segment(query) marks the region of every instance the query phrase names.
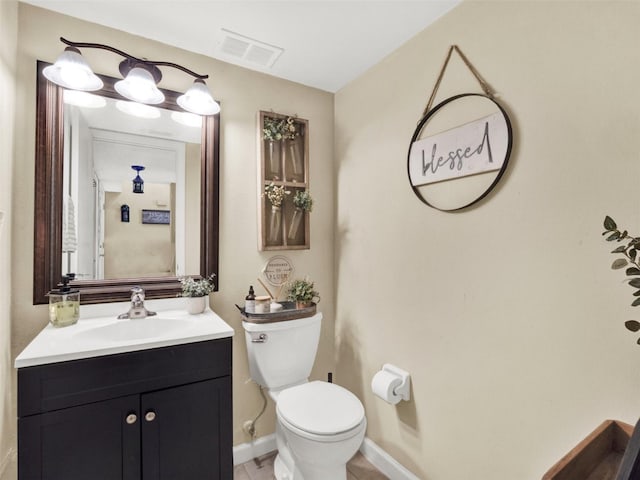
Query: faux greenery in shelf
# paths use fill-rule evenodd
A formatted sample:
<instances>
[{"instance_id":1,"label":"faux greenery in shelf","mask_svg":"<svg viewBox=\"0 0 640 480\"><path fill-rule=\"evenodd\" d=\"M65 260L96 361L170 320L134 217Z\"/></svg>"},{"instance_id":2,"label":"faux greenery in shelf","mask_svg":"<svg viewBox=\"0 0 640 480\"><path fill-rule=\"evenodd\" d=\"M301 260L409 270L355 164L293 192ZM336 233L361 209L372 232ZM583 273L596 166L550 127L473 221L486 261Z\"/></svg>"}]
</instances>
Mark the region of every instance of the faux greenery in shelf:
<instances>
[{"instance_id":1,"label":"faux greenery in shelf","mask_svg":"<svg viewBox=\"0 0 640 480\"><path fill-rule=\"evenodd\" d=\"M275 207L280 207L285 196L286 195L290 194L290 191L287 191L284 186L276 186L273 181L270 184L265 186L265 194L271 204Z\"/></svg>"},{"instance_id":2,"label":"faux greenery in shelf","mask_svg":"<svg viewBox=\"0 0 640 480\"><path fill-rule=\"evenodd\" d=\"M640 305L640 237L630 236L627 230L620 230L614 220L607 215L604 220L604 230L603 235L606 235L606 240L610 242L624 243L613 250L611 253L620 256L612 263L611 268L615 270L624 269L627 276L632 277L628 280L628 284L635 289L633 295L634 299L630 306L636 307ZM629 320L625 322L626 328L632 332L636 332L640 331L640 322L633 320ZM637 343L640 344L640 338Z\"/></svg>"},{"instance_id":3,"label":"faux greenery in shelf","mask_svg":"<svg viewBox=\"0 0 640 480\"><path fill-rule=\"evenodd\" d=\"M263 134L263 138L272 141L279 141L285 139L295 139L299 134L296 126L294 117L277 118L266 116L264 117Z\"/></svg>"},{"instance_id":4,"label":"faux greenery in shelf","mask_svg":"<svg viewBox=\"0 0 640 480\"><path fill-rule=\"evenodd\" d=\"M301 191L303 190L295 192L297 193L294 195L293 202L294 206L299 208L305 211L310 212L312 211L313 204L313 200L311 196L308 191Z\"/></svg>"}]
</instances>

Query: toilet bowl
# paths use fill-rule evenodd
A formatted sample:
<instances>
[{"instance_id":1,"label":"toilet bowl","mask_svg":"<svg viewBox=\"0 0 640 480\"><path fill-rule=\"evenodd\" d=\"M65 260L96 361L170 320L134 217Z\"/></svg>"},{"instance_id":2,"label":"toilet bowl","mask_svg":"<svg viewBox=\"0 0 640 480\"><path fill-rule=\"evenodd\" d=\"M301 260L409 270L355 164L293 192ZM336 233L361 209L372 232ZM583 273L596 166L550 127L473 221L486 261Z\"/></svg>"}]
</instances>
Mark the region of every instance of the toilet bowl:
<instances>
[{"instance_id":1,"label":"toilet bowl","mask_svg":"<svg viewBox=\"0 0 640 480\"><path fill-rule=\"evenodd\" d=\"M366 420L362 404L352 393L340 386L330 383L314 381L284 390L280 393L276 405L276 412L279 429L292 456L295 468L289 467L290 480L298 480L295 474L297 469L300 479L309 480L346 480L346 464L358 450L364 438L366 427Z\"/></svg>"},{"instance_id":2,"label":"toilet bowl","mask_svg":"<svg viewBox=\"0 0 640 480\"><path fill-rule=\"evenodd\" d=\"M339 385L318 381L309 382L308 378L315 359L323 314L319 313L311 317L271 323L255 323L243 320L251 378L267 389L276 406L276 440L278 452L274 465L274 472L277 480L346 480L346 464L358 450L364 438L367 423L362 404L355 395Z\"/></svg>"}]
</instances>

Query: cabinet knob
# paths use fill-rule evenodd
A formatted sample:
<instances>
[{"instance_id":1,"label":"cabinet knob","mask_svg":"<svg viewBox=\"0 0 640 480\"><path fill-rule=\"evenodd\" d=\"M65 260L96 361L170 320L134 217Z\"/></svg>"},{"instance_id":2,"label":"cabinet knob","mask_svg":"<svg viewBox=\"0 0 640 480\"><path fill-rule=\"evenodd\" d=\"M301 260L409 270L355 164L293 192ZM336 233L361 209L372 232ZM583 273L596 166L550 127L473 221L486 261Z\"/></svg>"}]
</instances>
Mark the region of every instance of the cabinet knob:
<instances>
[{"instance_id":1,"label":"cabinet knob","mask_svg":"<svg viewBox=\"0 0 640 480\"><path fill-rule=\"evenodd\" d=\"M133 413L130 414L126 416L126 423L130 425L133 424L137 421L137 415Z\"/></svg>"},{"instance_id":2,"label":"cabinet knob","mask_svg":"<svg viewBox=\"0 0 640 480\"><path fill-rule=\"evenodd\" d=\"M145 419L147 422L151 422L155 420L156 416L156 413L153 411L148 411L145 415Z\"/></svg>"}]
</instances>

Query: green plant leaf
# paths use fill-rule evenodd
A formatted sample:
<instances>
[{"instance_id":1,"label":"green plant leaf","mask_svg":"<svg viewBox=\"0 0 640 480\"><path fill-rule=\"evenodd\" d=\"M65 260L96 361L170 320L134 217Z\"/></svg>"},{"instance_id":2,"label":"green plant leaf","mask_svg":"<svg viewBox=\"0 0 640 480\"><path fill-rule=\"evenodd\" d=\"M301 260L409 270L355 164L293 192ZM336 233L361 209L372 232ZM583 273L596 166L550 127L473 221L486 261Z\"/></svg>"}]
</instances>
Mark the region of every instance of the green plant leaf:
<instances>
[{"instance_id":1,"label":"green plant leaf","mask_svg":"<svg viewBox=\"0 0 640 480\"><path fill-rule=\"evenodd\" d=\"M631 305L632 306L634 307L640 305L640 298L636 298Z\"/></svg>"},{"instance_id":2,"label":"green plant leaf","mask_svg":"<svg viewBox=\"0 0 640 480\"><path fill-rule=\"evenodd\" d=\"M640 279L636 278L629 281L629 283L632 287L636 288L640 288Z\"/></svg>"},{"instance_id":3,"label":"green plant leaf","mask_svg":"<svg viewBox=\"0 0 640 480\"><path fill-rule=\"evenodd\" d=\"M639 269L635 267L630 267L624 272L629 276L640 275L640 269Z\"/></svg>"},{"instance_id":4,"label":"green plant leaf","mask_svg":"<svg viewBox=\"0 0 640 480\"><path fill-rule=\"evenodd\" d=\"M640 296L640 290L637 290L637 291L633 293L633 296Z\"/></svg>"},{"instance_id":5,"label":"green plant leaf","mask_svg":"<svg viewBox=\"0 0 640 480\"><path fill-rule=\"evenodd\" d=\"M615 232L610 235L610 236L606 238L607 241L611 241L616 240L620 238L620 232L616 231Z\"/></svg>"},{"instance_id":6,"label":"green plant leaf","mask_svg":"<svg viewBox=\"0 0 640 480\"><path fill-rule=\"evenodd\" d=\"M627 260L623 258L619 258L614 261L611 266L612 269L620 269L625 267L628 263L628 261Z\"/></svg>"},{"instance_id":7,"label":"green plant leaf","mask_svg":"<svg viewBox=\"0 0 640 480\"><path fill-rule=\"evenodd\" d=\"M615 222L612 218L607 215L604 220L604 228L609 231L616 230L617 226Z\"/></svg>"},{"instance_id":8,"label":"green plant leaf","mask_svg":"<svg viewBox=\"0 0 640 480\"><path fill-rule=\"evenodd\" d=\"M637 250L635 249L630 249L628 253L628 254L632 261L636 261L635 260L637 254Z\"/></svg>"},{"instance_id":9,"label":"green plant leaf","mask_svg":"<svg viewBox=\"0 0 640 480\"><path fill-rule=\"evenodd\" d=\"M625 327L629 330L633 332L635 332L640 331L640 322L634 320L630 320L625 322Z\"/></svg>"},{"instance_id":10,"label":"green plant leaf","mask_svg":"<svg viewBox=\"0 0 640 480\"><path fill-rule=\"evenodd\" d=\"M611 252L612 254L621 253L625 252L627 248L628 247L623 246L619 246Z\"/></svg>"}]
</instances>

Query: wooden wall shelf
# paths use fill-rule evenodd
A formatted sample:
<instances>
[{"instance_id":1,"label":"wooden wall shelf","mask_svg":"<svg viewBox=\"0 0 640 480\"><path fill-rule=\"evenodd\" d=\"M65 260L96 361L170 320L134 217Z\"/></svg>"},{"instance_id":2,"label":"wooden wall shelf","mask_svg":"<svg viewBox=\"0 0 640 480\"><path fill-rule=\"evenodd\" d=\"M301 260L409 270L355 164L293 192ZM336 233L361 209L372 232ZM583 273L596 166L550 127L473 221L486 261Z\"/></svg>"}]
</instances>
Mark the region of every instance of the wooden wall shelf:
<instances>
[{"instance_id":1,"label":"wooden wall shelf","mask_svg":"<svg viewBox=\"0 0 640 480\"><path fill-rule=\"evenodd\" d=\"M310 249L310 230L309 213L296 208L292 200L297 192L309 190L309 164L308 121L297 117L270 112L260 111L258 115L257 142L259 146L258 159L259 165L258 172L259 232L258 247L260 251L272 250ZM295 137L291 139L285 138L273 140L265 138L264 129L270 122L281 122L288 122L295 130ZM290 193L284 196L281 206L273 206L265 194L265 188L271 184L283 188Z\"/></svg>"}]
</instances>

